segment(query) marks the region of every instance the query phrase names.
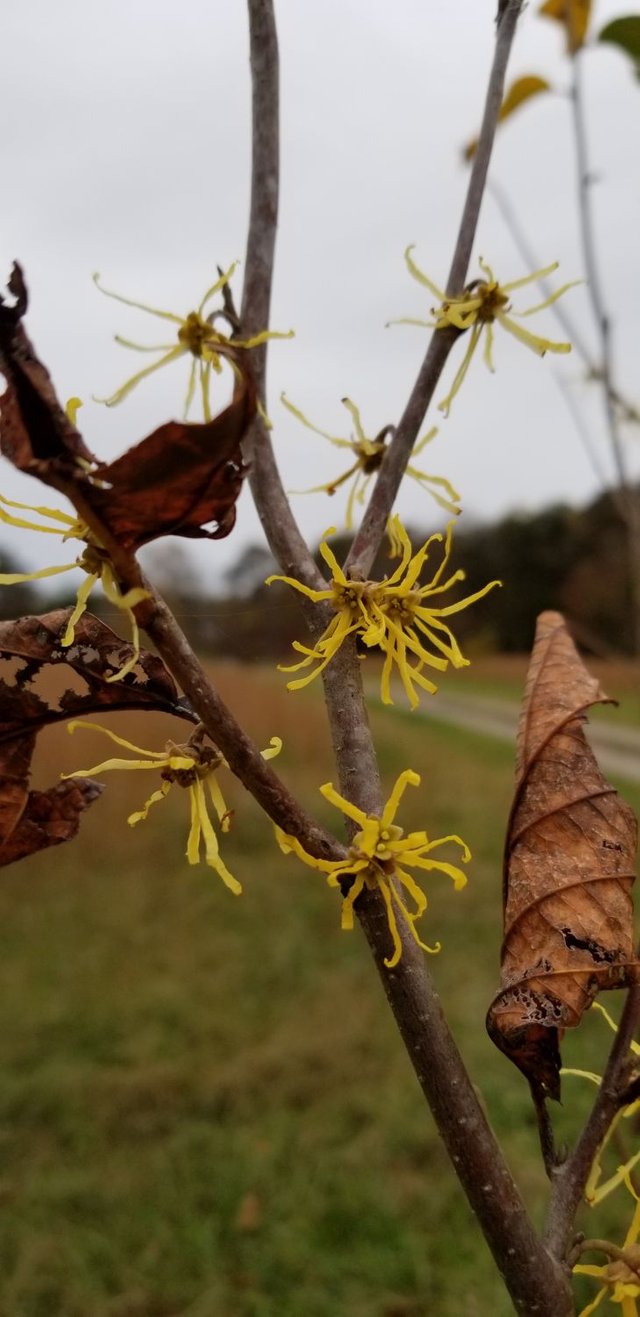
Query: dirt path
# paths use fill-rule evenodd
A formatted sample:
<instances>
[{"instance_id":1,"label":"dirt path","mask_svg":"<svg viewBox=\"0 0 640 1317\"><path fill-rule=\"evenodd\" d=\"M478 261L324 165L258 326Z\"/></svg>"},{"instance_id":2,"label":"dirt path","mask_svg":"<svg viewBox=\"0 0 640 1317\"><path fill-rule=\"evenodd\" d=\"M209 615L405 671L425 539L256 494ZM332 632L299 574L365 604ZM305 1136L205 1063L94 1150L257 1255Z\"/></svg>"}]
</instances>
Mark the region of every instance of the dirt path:
<instances>
[{"instance_id":1,"label":"dirt path","mask_svg":"<svg viewBox=\"0 0 640 1317\"><path fill-rule=\"evenodd\" d=\"M471 695L452 696L440 692L436 697L414 715L437 719L506 741L514 743L520 706L516 702L500 698ZM603 771L619 775L632 782L640 782L640 730L622 725L597 723L588 723L587 729L588 736L596 752Z\"/></svg>"}]
</instances>

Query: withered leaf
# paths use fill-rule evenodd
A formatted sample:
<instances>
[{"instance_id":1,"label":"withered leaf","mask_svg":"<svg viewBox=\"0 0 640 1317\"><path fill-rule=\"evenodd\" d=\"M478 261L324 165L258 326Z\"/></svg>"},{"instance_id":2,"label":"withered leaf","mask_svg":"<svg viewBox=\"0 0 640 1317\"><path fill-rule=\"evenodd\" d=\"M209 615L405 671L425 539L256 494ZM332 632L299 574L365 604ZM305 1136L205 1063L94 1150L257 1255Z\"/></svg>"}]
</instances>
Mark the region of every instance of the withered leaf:
<instances>
[{"instance_id":1,"label":"withered leaf","mask_svg":"<svg viewBox=\"0 0 640 1317\"><path fill-rule=\"evenodd\" d=\"M207 423L193 424L172 421L162 426L110 464L97 462L58 402L48 373L36 355L20 321L28 302L21 271L16 265L11 280L18 300L12 308L0 301L0 367L7 380L7 390L0 400L0 449L14 465L66 494L73 501L76 492L123 549L131 551L160 536L169 534L193 538L220 538L230 533L235 521L235 506L246 473L241 454L241 443L257 409L255 389L245 362L228 351L236 370L235 394L227 409Z\"/></svg>"},{"instance_id":2,"label":"withered leaf","mask_svg":"<svg viewBox=\"0 0 640 1317\"><path fill-rule=\"evenodd\" d=\"M225 410L208 423L189 424L172 421L162 426L109 465L100 467L99 476L109 487L92 487L90 502L123 547L133 549L162 535L175 535L192 538L220 538L230 534L236 519L236 504L247 468L242 463L241 442L256 412L255 395L244 376L235 397ZM209 522L217 523L212 530L205 529Z\"/></svg>"},{"instance_id":3,"label":"withered leaf","mask_svg":"<svg viewBox=\"0 0 640 1317\"><path fill-rule=\"evenodd\" d=\"M0 624L0 867L48 846L73 838L77 831L81 814L99 795L102 787L86 778L56 784L46 792L29 791L29 774L37 734L44 726L82 715L126 709L144 709L173 714L194 723L198 721L186 703L178 697L176 685L159 658L142 650L136 668L119 682L108 682L108 677L132 657L132 648L96 618L86 612L76 625L74 643L65 649L60 645L71 611L67 609ZM70 669L68 681L76 683L57 698L47 697L47 674L58 664Z\"/></svg>"},{"instance_id":4,"label":"withered leaf","mask_svg":"<svg viewBox=\"0 0 640 1317\"><path fill-rule=\"evenodd\" d=\"M104 789L102 785L90 779L80 778L70 782L62 782L45 792L24 790L24 807L14 829L4 838L0 834L0 866L4 867L45 848L73 839L77 834L82 814L101 794ZM0 794L4 784L0 778Z\"/></svg>"},{"instance_id":5,"label":"withered leaf","mask_svg":"<svg viewBox=\"0 0 640 1317\"><path fill-rule=\"evenodd\" d=\"M19 468L41 476L39 466L60 463L78 470L78 458L87 463L94 463L93 456L58 401L49 373L36 356L22 325L22 318L27 309L28 298L21 267L15 263L9 282L9 290L16 298L15 304L10 307L0 295L0 367L9 387L1 399L2 415L2 452Z\"/></svg>"},{"instance_id":6,"label":"withered leaf","mask_svg":"<svg viewBox=\"0 0 640 1317\"><path fill-rule=\"evenodd\" d=\"M507 831L504 880L504 935L501 969L501 989L488 1011L487 1026L491 1038L538 1089L557 1099L560 1094L560 1042L564 1028L576 1027L599 990L627 986L639 979L639 967L634 957L631 894L638 828L633 812L604 780L584 732L585 711L596 702L610 702L597 681L586 671L560 614L550 612L540 615L528 674L517 740L516 788Z\"/></svg>"}]
</instances>

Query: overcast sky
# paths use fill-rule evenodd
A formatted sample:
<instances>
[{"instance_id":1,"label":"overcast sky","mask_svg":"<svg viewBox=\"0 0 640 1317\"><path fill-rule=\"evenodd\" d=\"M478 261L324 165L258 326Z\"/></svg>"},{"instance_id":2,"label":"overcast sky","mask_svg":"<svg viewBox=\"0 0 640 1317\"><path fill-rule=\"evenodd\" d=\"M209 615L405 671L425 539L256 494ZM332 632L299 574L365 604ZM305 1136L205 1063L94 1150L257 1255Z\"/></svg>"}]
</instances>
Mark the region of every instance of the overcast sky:
<instances>
[{"instance_id":1,"label":"overcast sky","mask_svg":"<svg viewBox=\"0 0 640 1317\"><path fill-rule=\"evenodd\" d=\"M86 401L78 420L90 447L107 461L181 409L188 367L183 360L142 384L123 405L109 410L91 401L121 383L146 361L112 342L114 331L147 343L164 341L162 323L103 298L90 280L97 269L108 287L183 315L195 306L216 271L244 253L250 170L248 38L242 0L93 0L5 0L0 19L4 69L0 87L4 191L0 219L3 276L15 257L23 263L31 293L28 329L63 399L76 393ZM302 488L340 473L344 457L297 424L278 402L281 389L322 428L347 436L345 393L358 403L369 434L398 418L424 351L427 331L384 323L397 315L427 317L430 298L407 274L402 251L414 241L417 261L438 283L446 278L467 177L459 149L479 124L494 36L494 0L280 0L277 6L282 62L282 190L272 328L296 330L296 339L271 347L269 406L286 487ZM440 432L421 464L458 485L467 517L492 518L510 509L533 509L555 499L584 503L599 486L554 376L563 373L607 471L611 472L598 391L583 384L578 356L539 359L505 334L496 334L496 374L488 374L479 355L448 420L439 420ZM515 115L499 132L493 174L507 190L542 264L559 259L561 280L582 277L565 59L559 27L538 17L532 3L521 22L508 77L541 72L559 89ZM627 61L611 47L595 47L586 58L591 158L597 177L597 233L605 292L614 325L618 385L638 400L638 229L640 218L640 88ZM527 272L490 197L486 197L476 249L506 282ZM259 525L245 489L236 530L228 540L189 551L208 576L218 577L248 542L260 540ZM295 509L310 540L343 515L344 497L296 498ZM405 480L397 507L406 521L429 528L443 519L426 495ZM33 566L65 558L46 540L14 531L0 539ZM0 493L38 503L44 492L4 463ZM565 307L595 344L584 287L568 292ZM626 9L613 0L595 0L594 30ZM524 324L551 337L563 337L549 311ZM640 475L640 439L628 435L630 469ZM436 401L446 392L463 345L454 350ZM517 307L539 300L536 288L519 293Z\"/></svg>"}]
</instances>

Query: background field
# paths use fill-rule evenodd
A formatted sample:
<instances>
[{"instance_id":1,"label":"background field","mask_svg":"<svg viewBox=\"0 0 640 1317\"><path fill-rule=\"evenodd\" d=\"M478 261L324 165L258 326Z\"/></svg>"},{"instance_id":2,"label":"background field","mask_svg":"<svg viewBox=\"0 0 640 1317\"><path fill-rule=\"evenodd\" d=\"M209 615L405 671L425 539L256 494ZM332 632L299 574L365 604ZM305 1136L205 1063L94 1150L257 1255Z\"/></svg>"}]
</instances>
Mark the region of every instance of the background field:
<instances>
[{"instance_id":1,"label":"background field","mask_svg":"<svg viewBox=\"0 0 640 1317\"><path fill-rule=\"evenodd\" d=\"M183 862L188 815L179 789L134 831L123 820L145 796L146 777L113 773L76 842L5 870L0 883L0 1317L428 1317L506 1317L511 1312L476 1226L448 1168L359 933L340 934L337 898L314 873L280 856L254 803L229 780L227 795L237 814L223 854L245 891L235 899L210 871ZM444 944L431 963L459 1041L521 1184L539 1217L546 1191L525 1084L487 1040L482 1021L497 982L500 935L500 857L513 773L511 747L399 712L373 712L386 779L408 765L423 773L422 790L407 793L402 822L438 834L459 831L475 855L467 889L456 895L443 877L431 882L426 930ZM218 684L262 745L277 731L286 741L280 770L330 826L338 820L315 791L332 773L320 700L314 691L287 696L280 676L260 667L216 669ZM56 732L43 739L35 785L105 757L105 743L91 734ZM600 1067L608 1031L595 1016L566 1044L566 1060ZM138 743L158 749L177 730L167 721L140 715L110 722ZM582 1081L567 1078L558 1128L568 1136L590 1095ZM519 686L523 666L488 671L485 663L474 678L507 694ZM628 672L616 669L607 685L624 699ZM588 1230L601 1235L611 1223L605 1213ZM640 789L627 788L625 794L638 809Z\"/></svg>"}]
</instances>

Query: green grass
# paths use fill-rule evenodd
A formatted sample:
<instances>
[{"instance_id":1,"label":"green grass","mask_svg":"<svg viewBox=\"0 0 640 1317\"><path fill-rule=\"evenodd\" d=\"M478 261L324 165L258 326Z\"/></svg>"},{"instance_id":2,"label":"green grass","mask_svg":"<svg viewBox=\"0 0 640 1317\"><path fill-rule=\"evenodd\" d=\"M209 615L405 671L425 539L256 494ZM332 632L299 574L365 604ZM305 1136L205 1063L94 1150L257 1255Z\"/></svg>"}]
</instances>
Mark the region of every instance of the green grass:
<instances>
[{"instance_id":1,"label":"green grass","mask_svg":"<svg viewBox=\"0 0 640 1317\"><path fill-rule=\"evenodd\" d=\"M460 1317L506 1317L512 1310L472 1216L449 1168L359 934L341 934L336 899L321 877L276 852L259 812L239 788L228 790L237 815L223 852L246 891L236 900L209 871L182 863L188 818L178 789L143 826L129 831L123 821L145 788L114 774L76 842L6 869L0 885L0 1203L0 1317ZM483 1014L497 986L500 933L500 855L513 776L510 747L462 731L373 711L386 778L411 765L424 775L421 790L407 792L401 821L437 834L459 831L475 852L469 886L457 895L444 878L432 882L425 932L441 939L444 950L431 963L457 1037L537 1219L546 1193L526 1084L485 1037ZM270 696L262 721L281 716L288 728L282 770L327 823L338 817L311 789L331 774L314 693L285 697L277 680L249 670L242 680ZM588 1022L586 1044L568 1050L597 1068L605 1035L601 1024ZM571 1093L584 1108L586 1086L574 1079ZM561 1114L562 1131L570 1126L570 1103Z\"/></svg>"}]
</instances>

